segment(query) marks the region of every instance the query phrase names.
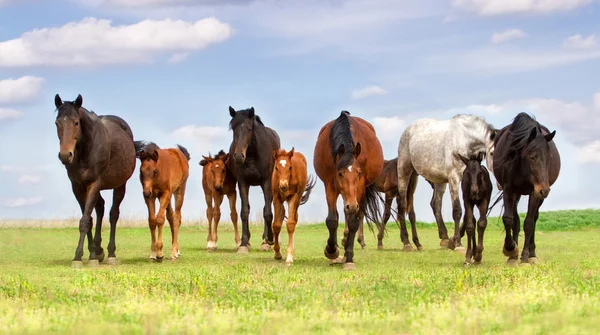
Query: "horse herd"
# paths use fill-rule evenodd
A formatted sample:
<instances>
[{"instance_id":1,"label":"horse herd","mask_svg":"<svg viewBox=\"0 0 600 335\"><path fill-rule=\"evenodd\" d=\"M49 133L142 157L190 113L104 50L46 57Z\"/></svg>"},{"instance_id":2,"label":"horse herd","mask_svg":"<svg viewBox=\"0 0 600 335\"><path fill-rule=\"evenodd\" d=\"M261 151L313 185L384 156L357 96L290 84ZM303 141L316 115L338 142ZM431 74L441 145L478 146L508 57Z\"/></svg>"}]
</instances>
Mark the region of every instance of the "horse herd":
<instances>
[{"instance_id":1,"label":"horse herd","mask_svg":"<svg viewBox=\"0 0 600 335\"><path fill-rule=\"evenodd\" d=\"M553 139L555 134L525 113L519 113L510 124L499 130L476 115L457 115L447 120L424 118L411 123L400 136L397 159L384 160L382 147L373 126L365 120L343 110L337 118L326 123L320 130L314 150L313 167L325 188L328 211L325 222L330 233L323 254L334 263L341 263L346 271L354 268L354 239L364 248L363 220L378 227L378 249L382 249L386 223L394 212L400 227L400 237L406 251L415 250L409 241L405 215L411 224L412 241L418 250L422 249L415 226L414 195L419 175L423 177L433 188L431 204L437 223L441 247L464 250L460 239L467 233L466 265L482 261L483 238L491 201L492 185L488 169L494 174L500 194L494 205L503 200L504 209L502 218L506 234L503 251L509 265L518 265L520 221L516 208L521 196L529 195L528 211L525 219L521 263L532 264L537 263L534 234L539 209L559 175L560 157ZM162 229L166 219L171 227L173 260L180 257L178 234L189 169L190 155L184 147L161 149L153 142L135 141L131 128L122 118L112 115L98 115L84 108L81 94L73 101L63 101L57 93L55 97L57 131L60 144L59 158L65 167L82 214L79 224L80 235L72 267L82 267L84 241L87 235L90 266L96 266L105 259L101 231L105 202L99 191L113 189L113 200L109 215L110 229L107 264L117 264L115 236L120 205L125 195L127 182L134 172L137 158L141 161L139 176L148 210L148 220L151 233L151 260L163 261ZM289 151L281 148L278 133L263 124L253 108L237 111L229 106L233 139L228 151L201 157L202 183L207 205L206 214L209 224L206 249L215 251L218 240L217 228L221 217L220 209L224 196L228 198L238 253L249 253L250 242L248 193L251 186L260 186L264 195L262 251L273 250L275 259L281 259L279 235L285 218L289 236L286 263L293 264L294 236L299 206L306 203L316 182L308 173L306 157L292 147ZM454 225L454 235L449 237L441 213L442 198L449 183ZM340 256L337 236L339 217L336 203L341 194L346 227L341 243L345 256ZM241 200L242 232L237 231L236 188ZM93 236L92 210L96 211L96 230ZM464 206L463 225L459 224L463 213L459 197L462 192ZM474 213L475 206L480 213L476 224ZM391 207L396 198L397 211ZM284 202L289 205L286 216Z\"/></svg>"}]
</instances>

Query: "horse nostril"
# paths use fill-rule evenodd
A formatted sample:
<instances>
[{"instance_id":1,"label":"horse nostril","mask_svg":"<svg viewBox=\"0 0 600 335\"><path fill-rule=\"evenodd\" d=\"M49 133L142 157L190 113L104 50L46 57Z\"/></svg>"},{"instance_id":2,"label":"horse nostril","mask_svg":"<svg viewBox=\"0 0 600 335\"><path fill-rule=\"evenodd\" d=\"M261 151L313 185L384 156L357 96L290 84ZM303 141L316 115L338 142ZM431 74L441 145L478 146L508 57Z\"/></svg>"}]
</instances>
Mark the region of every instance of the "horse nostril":
<instances>
[{"instance_id":1,"label":"horse nostril","mask_svg":"<svg viewBox=\"0 0 600 335\"><path fill-rule=\"evenodd\" d=\"M68 153L68 158L72 158L73 157L73 153L71 152Z\"/></svg>"}]
</instances>

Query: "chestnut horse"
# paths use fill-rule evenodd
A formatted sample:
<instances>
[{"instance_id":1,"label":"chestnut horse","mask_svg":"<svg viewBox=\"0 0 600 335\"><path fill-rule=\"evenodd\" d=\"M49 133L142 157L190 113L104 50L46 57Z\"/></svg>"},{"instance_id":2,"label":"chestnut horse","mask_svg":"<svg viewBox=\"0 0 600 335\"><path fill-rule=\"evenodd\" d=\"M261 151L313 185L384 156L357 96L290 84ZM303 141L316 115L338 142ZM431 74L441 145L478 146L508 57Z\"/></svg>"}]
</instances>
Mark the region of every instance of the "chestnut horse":
<instances>
[{"instance_id":1,"label":"chestnut horse","mask_svg":"<svg viewBox=\"0 0 600 335\"><path fill-rule=\"evenodd\" d=\"M238 215L236 209L236 179L228 168L227 165L229 161L229 155L222 150L214 157L210 156L202 156L203 158L199 164L203 167L202 172L202 184L207 206L206 212L208 223L207 249L213 251L217 249L218 233L218 227L221 215L220 207L223 201L224 194L229 199L230 215L234 229L236 246L240 246L240 238L238 230Z\"/></svg>"},{"instance_id":2,"label":"chestnut horse","mask_svg":"<svg viewBox=\"0 0 600 335\"><path fill-rule=\"evenodd\" d=\"M113 190L113 200L109 218L110 226L110 240L108 246L108 264L117 264L115 239L116 233L116 226L120 213L119 208L125 195L127 182L134 172L136 152L132 131L128 124L121 118L113 115L103 115L99 116L82 107L83 99L79 94L74 102L63 102L57 93L55 99L55 105L58 111L55 123L60 144L59 159L65 167L72 186L72 190L79 204L82 214L79 224L79 231L80 237L71 266L77 268L82 267L83 248L84 240L87 234L90 266L97 266L105 257L104 251L101 246L102 239L101 230L105 207L105 202L100 193L101 190ZM95 236L92 236L93 221L91 215L95 208L97 220Z\"/></svg>"},{"instance_id":3,"label":"chestnut horse","mask_svg":"<svg viewBox=\"0 0 600 335\"><path fill-rule=\"evenodd\" d=\"M460 232L462 238L466 229L467 237L467 246L466 257L464 265L471 264L473 256L475 264L481 263L482 257L482 253L484 249L483 240L485 230L487 226L487 212L490 201L493 188L488 170L481 164L484 158L483 152L476 155L471 155L468 159L461 155L459 157L466 167L463 173L461 185L462 195L465 212L462 226ZM477 222L477 229L478 241L475 240L475 219L473 211L474 206L478 208L479 214L479 218Z\"/></svg>"},{"instance_id":4,"label":"chestnut horse","mask_svg":"<svg viewBox=\"0 0 600 335\"><path fill-rule=\"evenodd\" d=\"M375 179L381 174L384 162L382 148L373 126L362 118L351 116L349 112L343 110L338 118L329 122L321 128L315 148L313 164L316 172L325 187L328 210L326 221L329 232L329 238L324 251L325 257L335 261L339 255L339 249L337 245L337 231L339 218L336 204L338 196L342 194L347 233L343 242L345 252L343 269L348 270L355 268L354 259L354 239L361 223L365 216L372 230L371 222L375 222L379 227L380 223L379 195L374 184Z\"/></svg>"},{"instance_id":5,"label":"chestnut horse","mask_svg":"<svg viewBox=\"0 0 600 335\"><path fill-rule=\"evenodd\" d=\"M151 233L151 252L150 259L159 262L163 261L163 247L162 232L166 217L170 225L172 237L172 260L178 259L181 255L179 250L178 235L181 222L181 209L183 204L188 176L190 155L186 149L178 144L176 148L160 149L155 143L149 142L138 150L137 155L141 162L140 171L140 179L143 189L143 194L148 210L148 220ZM173 195L175 200L175 211L171 205L171 199ZM159 201L159 207L157 213L155 207L157 197ZM155 235L158 227L158 236Z\"/></svg>"},{"instance_id":6,"label":"chestnut horse","mask_svg":"<svg viewBox=\"0 0 600 335\"><path fill-rule=\"evenodd\" d=\"M272 203L273 199L271 182L274 163L272 151L280 148L280 140L278 134L272 129L265 126L253 108L237 111L230 106L229 111L231 117L230 128L233 132L233 140L230 146L229 155L234 159L229 159L228 167L237 181L241 203L242 235L238 253L246 255L249 251L250 233L248 220L250 211L250 206L248 197L250 186L260 186L264 196L264 204L263 211L264 225L262 239L261 250L269 252L274 243L272 225L273 220Z\"/></svg>"},{"instance_id":7,"label":"chestnut horse","mask_svg":"<svg viewBox=\"0 0 600 335\"><path fill-rule=\"evenodd\" d=\"M524 264L533 264L537 263L535 239L535 229L540 207L549 194L550 188L558 178L561 165L560 157L557 147L553 141L556 131L550 132L547 128L525 113L519 113L511 124L500 130L495 140L495 148L493 162L493 173L498 183L502 188L500 195L492 207L502 199L504 203L504 209L502 218L505 228L506 235L503 250L503 254L508 257L507 264L512 265L517 265L518 249L518 237L520 230L520 220L517 211L518 203L522 195L529 195L528 209L524 222L525 239L520 261Z\"/></svg>"},{"instance_id":8,"label":"chestnut horse","mask_svg":"<svg viewBox=\"0 0 600 335\"><path fill-rule=\"evenodd\" d=\"M286 223L289 238L287 251L286 264L290 266L293 262L295 228L298 220L298 207L306 203L315 184L315 179L308 179L307 163L305 156L301 153L295 151L293 146L289 153L284 149L273 149L273 157L275 160L275 165L272 177L272 186L274 210L273 232L275 240L274 245L274 258L278 260L283 259L280 250L279 236L281 229L285 214L284 201L288 204L289 217Z\"/></svg>"}]
</instances>

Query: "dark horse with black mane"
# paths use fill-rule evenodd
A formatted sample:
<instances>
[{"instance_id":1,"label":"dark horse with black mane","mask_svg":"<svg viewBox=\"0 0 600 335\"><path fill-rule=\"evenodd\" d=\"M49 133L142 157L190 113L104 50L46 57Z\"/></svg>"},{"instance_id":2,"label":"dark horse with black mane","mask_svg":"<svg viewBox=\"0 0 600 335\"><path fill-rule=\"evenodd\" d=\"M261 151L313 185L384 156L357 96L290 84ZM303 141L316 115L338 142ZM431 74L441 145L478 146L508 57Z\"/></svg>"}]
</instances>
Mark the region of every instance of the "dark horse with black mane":
<instances>
[{"instance_id":1,"label":"dark horse with black mane","mask_svg":"<svg viewBox=\"0 0 600 335\"><path fill-rule=\"evenodd\" d=\"M280 138L274 130L265 126L253 108L237 111L230 106L229 111L232 118L230 122L230 128L233 132L233 141L230 146L228 166L238 183L238 188L241 201L242 236L240 245L237 253L249 253L250 232L248 222L250 207L248 196L250 186L260 186L264 195L264 206L263 210L264 224L263 238L261 250L269 251L274 243L274 239L272 227L273 217L272 205L273 199L271 182L274 165L273 150L280 148Z\"/></svg>"},{"instance_id":2,"label":"dark horse with black mane","mask_svg":"<svg viewBox=\"0 0 600 335\"><path fill-rule=\"evenodd\" d=\"M72 185L72 190L80 206L82 214L79 224L80 237L73 261L72 266L77 268L82 266L83 246L86 234L88 239L89 261L89 266L95 266L104 259L105 255L101 245L101 227L106 203L100 194L101 190L113 189L113 202L110 212L109 220L110 224L110 241L108 245L108 264L117 264L115 239L116 227L120 212L119 207L125 195L127 182L132 175L136 165L136 148L134 143L132 130L124 120L114 115L103 115L99 116L82 107L82 96L78 95L74 102L63 101L57 93L55 99L55 105L58 111L56 122L58 136L60 143L59 159L65 166ZM92 234L93 224L91 214L95 208L97 219L95 238Z\"/></svg>"},{"instance_id":3,"label":"dark horse with black mane","mask_svg":"<svg viewBox=\"0 0 600 335\"><path fill-rule=\"evenodd\" d=\"M366 216L370 228L372 229L371 222L375 222L377 226L381 226L379 202L383 202L377 191L374 181L382 173L384 161L382 149L374 128L370 123L361 118L352 116L346 111L342 111L337 119L331 121L322 127L319 133L314 153L313 165L318 176L322 181L325 187L328 210L326 221L329 232L329 237L324 252L325 256L331 260L337 260L339 256L339 250L337 244L337 231L339 218L336 203L340 193L343 199L346 227L342 244L345 250L345 256L342 260L344 270L352 270L355 266L353 261L355 236L359 228L360 224Z\"/></svg>"},{"instance_id":4,"label":"dark horse with black mane","mask_svg":"<svg viewBox=\"0 0 600 335\"><path fill-rule=\"evenodd\" d=\"M518 237L520 230L520 221L517 209L518 203L522 195L529 195L529 200L527 214L524 221L524 229L525 233L521 261L525 264L535 264L537 260L535 250L535 227L540 207L549 194L550 188L558 178L561 164L558 149L553 141L556 131L551 132L526 113L519 113L511 124L500 130L495 140L495 148L493 162L493 172L498 183L502 188L502 192L494 204L499 202L503 197L504 207L504 212L502 217L506 232L506 236L503 251L504 255L509 257L507 263L511 265L517 265L518 250Z\"/></svg>"}]
</instances>

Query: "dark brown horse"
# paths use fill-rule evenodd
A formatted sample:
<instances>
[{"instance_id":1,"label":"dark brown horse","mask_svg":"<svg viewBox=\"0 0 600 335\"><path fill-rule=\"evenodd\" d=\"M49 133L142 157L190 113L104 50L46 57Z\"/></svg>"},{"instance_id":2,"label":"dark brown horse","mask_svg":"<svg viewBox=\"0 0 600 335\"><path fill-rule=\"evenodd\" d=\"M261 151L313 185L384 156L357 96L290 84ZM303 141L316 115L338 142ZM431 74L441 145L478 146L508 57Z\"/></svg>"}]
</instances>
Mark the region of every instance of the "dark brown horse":
<instances>
[{"instance_id":1,"label":"dark brown horse","mask_svg":"<svg viewBox=\"0 0 600 335\"><path fill-rule=\"evenodd\" d=\"M225 195L229 199L230 215L234 229L234 238L237 246L240 246L240 238L238 230L238 216L236 208L236 185L237 181L227 166L229 159L229 155L222 150L213 157L209 153L209 156L202 156L203 158L199 163L202 167L202 184L207 206L206 212L208 223L207 250L212 251L216 250L218 246L218 226L220 221L221 215L220 207Z\"/></svg>"},{"instance_id":2,"label":"dark brown horse","mask_svg":"<svg viewBox=\"0 0 600 335\"><path fill-rule=\"evenodd\" d=\"M518 265L517 258L519 253L518 244L518 237L520 230L520 221L517 211L517 205L522 195L529 195L528 209L524 222L524 229L525 233L521 261L525 264L535 264L537 260L535 249L535 227L540 207L549 194L550 188L558 178L561 164L558 149L553 141L556 131L550 132L547 128L525 113L519 113L511 124L500 130L495 140L495 148L493 162L493 171L496 179L502 188L502 192L494 204L498 203L502 198L504 204L503 221L505 228L506 234L503 250L503 254L508 257L507 264L512 265Z\"/></svg>"},{"instance_id":3,"label":"dark brown horse","mask_svg":"<svg viewBox=\"0 0 600 335\"><path fill-rule=\"evenodd\" d=\"M382 172L377 178L374 183L378 192L384 193L385 197L385 203L382 224L378 230L378 249L383 250L384 229L391 215L393 199L396 199L396 203L399 204L398 179L397 163L398 157L391 160L385 160ZM413 242L419 251L423 249L419 241L416 229L416 218L414 208L414 192L417 186L416 179L411 179L409 182L407 200L408 207L407 211L410 223L411 223L412 237ZM441 201L436 202L436 193L434 192L431 203L434 213L441 212ZM359 230L359 235L358 240L364 248L363 241L362 230ZM413 250L411 245L404 250ZM434 184L428 181L431 186L433 190Z\"/></svg>"},{"instance_id":4,"label":"dark brown horse","mask_svg":"<svg viewBox=\"0 0 600 335\"><path fill-rule=\"evenodd\" d=\"M384 162L382 148L373 126L361 118L352 116L346 111L342 111L337 119L331 121L321 128L315 148L313 163L315 170L325 187L328 210L326 221L329 232L329 238L324 251L325 257L335 261L339 255L339 249L337 245L338 212L336 206L337 198L342 194L347 232L343 242L345 253L343 268L347 270L355 268L353 257L354 253L354 240L359 227L365 216L368 223L375 222L379 227L380 223L379 201L380 197L374 184L375 179L381 174Z\"/></svg>"},{"instance_id":5,"label":"dark brown horse","mask_svg":"<svg viewBox=\"0 0 600 335\"><path fill-rule=\"evenodd\" d=\"M272 203L273 199L271 181L274 165L273 150L280 148L280 140L278 134L272 129L265 126L253 108L237 111L230 106L229 110L231 118L230 128L233 132L233 140L230 146L228 167L237 181L241 203L242 234L241 243L238 249L238 253L249 253L250 232L248 220L250 210L250 206L248 198L250 186L260 186L264 195L264 206L263 211L264 223L261 250L270 251L274 241L272 226L273 218Z\"/></svg>"},{"instance_id":6,"label":"dark brown horse","mask_svg":"<svg viewBox=\"0 0 600 335\"><path fill-rule=\"evenodd\" d=\"M109 217L110 227L110 241L108 245L108 264L117 264L115 237L120 205L125 195L127 182L134 172L136 161L136 149L134 145L133 134L128 124L121 118L111 115L98 116L82 107L82 96L78 95L74 102L63 102L57 93L55 99L55 105L58 111L56 122L57 131L60 142L60 149L58 157L65 167L72 186L72 190L80 206L82 214L79 224L80 237L72 264L75 268L83 266L82 260L84 240L87 234L90 266L95 266L104 259L105 255L101 245L101 227L106 203L100 194L101 190L113 189L113 201ZM93 224L91 214L95 208L97 219L95 238L92 234Z\"/></svg>"},{"instance_id":7,"label":"dark brown horse","mask_svg":"<svg viewBox=\"0 0 600 335\"><path fill-rule=\"evenodd\" d=\"M487 224L487 212L490 201L493 188L488 170L480 164L484 158L483 152L477 155L473 155L467 159L460 154L459 157L466 167L463 173L461 185L463 203L465 209L463 223L461 227L461 237L463 237L466 229L468 244L466 254L465 265L471 264L473 255L475 264L481 263L482 258L482 253L484 249L483 240L484 234ZM479 213L479 218L477 222L477 229L478 241L475 240L475 219L473 211L475 205L478 209Z\"/></svg>"}]
</instances>

